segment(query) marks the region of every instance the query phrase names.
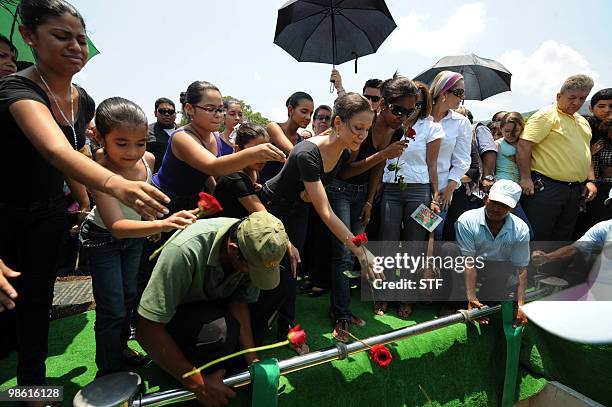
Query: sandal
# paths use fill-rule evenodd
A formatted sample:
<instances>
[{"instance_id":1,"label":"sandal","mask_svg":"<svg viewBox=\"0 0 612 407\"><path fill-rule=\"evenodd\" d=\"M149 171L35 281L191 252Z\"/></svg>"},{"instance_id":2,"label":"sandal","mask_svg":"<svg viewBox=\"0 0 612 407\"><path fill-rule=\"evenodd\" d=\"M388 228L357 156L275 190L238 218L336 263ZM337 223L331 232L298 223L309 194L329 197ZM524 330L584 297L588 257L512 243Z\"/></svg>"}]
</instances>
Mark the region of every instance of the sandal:
<instances>
[{"instance_id":1,"label":"sandal","mask_svg":"<svg viewBox=\"0 0 612 407\"><path fill-rule=\"evenodd\" d=\"M410 304L406 302L400 302L398 308L398 316L403 319L407 319L412 313L412 308Z\"/></svg>"},{"instance_id":2,"label":"sandal","mask_svg":"<svg viewBox=\"0 0 612 407\"><path fill-rule=\"evenodd\" d=\"M383 316L386 312L388 307L388 302L384 301L376 301L374 305L374 314L379 316Z\"/></svg>"},{"instance_id":3,"label":"sandal","mask_svg":"<svg viewBox=\"0 0 612 407\"><path fill-rule=\"evenodd\" d=\"M350 324L349 320L345 319L340 319L336 321L334 329L332 333L333 338L338 341L344 343L348 342L348 336L346 332L348 332Z\"/></svg>"}]
</instances>

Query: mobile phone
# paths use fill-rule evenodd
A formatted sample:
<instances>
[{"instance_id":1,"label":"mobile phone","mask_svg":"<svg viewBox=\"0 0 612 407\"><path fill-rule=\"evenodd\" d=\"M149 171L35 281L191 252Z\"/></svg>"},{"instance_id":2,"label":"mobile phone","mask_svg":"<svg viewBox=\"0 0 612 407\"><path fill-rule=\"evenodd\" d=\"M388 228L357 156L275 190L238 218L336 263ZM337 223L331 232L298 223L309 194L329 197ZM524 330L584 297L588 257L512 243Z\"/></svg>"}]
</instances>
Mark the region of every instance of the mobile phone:
<instances>
[{"instance_id":1,"label":"mobile phone","mask_svg":"<svg viewBox=\"0 0 612 407\"><path fill-rule=\"evenodd\" d=\"M534 190L540 192L544 190L544 184L541 178L539 177L537 178L535 178L533 183L534 185Z\"/></svg>"}]
</instances>

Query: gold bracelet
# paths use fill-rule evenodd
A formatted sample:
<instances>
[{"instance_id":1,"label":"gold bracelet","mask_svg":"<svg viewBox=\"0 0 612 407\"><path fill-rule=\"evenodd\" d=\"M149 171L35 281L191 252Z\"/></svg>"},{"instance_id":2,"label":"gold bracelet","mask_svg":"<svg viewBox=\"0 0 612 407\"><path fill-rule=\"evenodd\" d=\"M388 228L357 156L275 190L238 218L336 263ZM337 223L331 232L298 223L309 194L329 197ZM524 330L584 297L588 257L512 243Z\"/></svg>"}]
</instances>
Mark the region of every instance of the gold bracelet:
<instances>
[{"instance_id":1,"label":"gold bracelet","mask_svg":"<svg viewBox=\"0 0 612 407\"><path fill-rule=\"evenodd\" d=\"M103 192L108 194L110 195L107 188L107 184L110 180L112 178L116 176L118 176L118 174L115 174L113 173L106 179L103 185Z\"/></svg>"}]
</instances>

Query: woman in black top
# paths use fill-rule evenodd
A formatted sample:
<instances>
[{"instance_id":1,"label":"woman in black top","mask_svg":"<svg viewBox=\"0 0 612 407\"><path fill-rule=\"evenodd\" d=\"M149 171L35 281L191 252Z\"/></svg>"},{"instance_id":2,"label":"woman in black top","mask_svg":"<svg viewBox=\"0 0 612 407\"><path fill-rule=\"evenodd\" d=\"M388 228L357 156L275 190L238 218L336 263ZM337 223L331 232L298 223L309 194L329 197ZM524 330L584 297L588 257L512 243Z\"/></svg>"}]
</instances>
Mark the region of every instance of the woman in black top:
<instances>
[{"instance_id":1,"label":"woman in black top","mask_svg":"<svg viewBox=\"0 0 612 407\"><path fill-rule=\"evenodd\" d=\"M72 77L83 68L88 56L87 40L83 18L73 6L63 0L23 0L17 9L22 21L19 31L36 56L36 64L16 74L0 79L0 127L3 133L3 149L5 156L0 162L0 172L3 176L3 186L0 190L0 258L11 268L22 274L13 281L18 294L15 309L0 315L0 339L5 340L13 329L6 317L16 319L16 338L19 345L19 360L17 370L18 385L43 385L45 381L45 364L49 323L48 312L51 305L58 255L66 225L66 210L63 192L64 175L73 178L91 188L107 192L149 219L154 219L167 209L158 202L168 198L147 183L129 181L102 167L78 152L78 132L82 133L91 118L86 111L91 102L86 93L71 85Z\"/></svg>"},{"instance_id":2,"label":"woman in black top","mask_svg":"<svg viewBox=\"0 0 612 407\"><path fill-rule=\"evenodd\" d=\"M218 178L214 194L224 210L218 216L242 219L253 212L266 211L266 207L262 203L257 195L255 184L257 173L267 162L262 162L248 166L241 171L225 176ZM235 152L238 152L270 141L265 129L260 125L248 122L241 124L236 133L234 148ZM296 249L289 243L288 252L290 257L292 272L296 272L297 265L300 261L300 256Z\"/></svg>"},{"instance_id":3,"label":"woman in black top","mask_svg":"<svg viewBox=\"0 0 612 407\"><path fill-rule=\"evenodd\" d=\"M368 136L357 151L353 151L347 165L339 172L338 176L326 188L332 208L346 226L356 235L363 232L370 219L373 201L386 160L396 158L403 154L407 142L401 138L402 132L402 124L415 110L417 89L413 82L402 76L395 75L392 79L385 81L380 88L382 96L379 114L374 118L374 123L369 131ZM335 321L333 335L339 341L346 341L350 323L365 324L362 319L352 314L350 310L350 282L345 272L353 268L353 258L341 240L333 239L332 256L332 292L330 297L332 314ZM391 142L394 135L396 135L395 142Z\"/></svg>"},{"instance_id":4,"label":"woman in black top","mask_svg":"<svg viewBox=\"0 0 612 407\"><path fill-rule=\"evenodd\" d=\"M286 103L288 118L285 122L281 123L271 122L266 126L266 130L269 135L271 143L277 147L287 155L290 153L293 147L303 140L298 131L298 129L307 127L311 120L314 107L312 96L304 92L295 92L287 99ZM260 182L263 184L278 174L282 167L282 163L276 162L269 162L259 173Z\"/></svg>"},{"instance_id":5,"label":"woman in black top","mask_svg":"<svg viewBox=\"0 0 612 407\"><path fill-rule=\"evenodd\" d=\"M353 254L359 258L370 278L374 278L371 253L355 246L351 241L354 236L350 231L331 209L324 185L330 181L348 159L351 151L356 151L367 136L374 115L368 101L354 92L338 98L335 103L333 117L333 132L328 136L318 136L305 140L294 147L280 173L266 183L261 190L261 200L269 211L283 221L287 232L293 245L301 252L304 244L308 219L308 211L306 202L311 202L321 219L334 235L348 247ZM277 289L260 293L259 307L270 307L280 295L284 300L278 319L279 329L278 336L282 337L294 322L296 285L294 277L289 273L287 256L281 264L281 284Z\"/></svg>"}]
</instances>

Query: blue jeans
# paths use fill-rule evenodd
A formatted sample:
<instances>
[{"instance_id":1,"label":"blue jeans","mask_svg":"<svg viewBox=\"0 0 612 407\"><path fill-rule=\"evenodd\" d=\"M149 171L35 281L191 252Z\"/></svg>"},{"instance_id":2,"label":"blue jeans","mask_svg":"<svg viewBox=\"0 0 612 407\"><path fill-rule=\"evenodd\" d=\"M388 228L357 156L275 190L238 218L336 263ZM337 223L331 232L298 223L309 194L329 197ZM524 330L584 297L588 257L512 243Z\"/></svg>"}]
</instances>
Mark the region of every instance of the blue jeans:
<instances>
[{"instance_id":1,"label":"blue jeans","mask_svg":"<svg viewBox=\"0 0 612 407\"><path fill-rule=\"evenodd\" d=\"M274 311L279 310L278 324L280 337L285 337L289 326L294 326L296 295L296 280L292 274L289 256L285 254L280 265L280 283L278 287L272 290L261 290L258 302L251 306L251 311L258 315L273 315ZM270 190L267 185L264 185L258 195L261 201L269 212L281 220L291 242L298 251L302 254L305 241L308 222L309 209L306 203L300 200L296 201L290 201Z\"/></svg>"},{"instance_id":2,"label":"blue jeans","mask_svg":"<svg viewBox=\"0 0 612 407\"><path fill-rule=\"evenodd\" d=\"M411 218L412 213L416 210L419 205L424 204L429 207L431 199L430 184L418 184L410 183L402 190L398 184L394 183L385 183L381 207L381 240L386 241L406 241L425 241L430 233Z\"/></svg>"},{"instance_id":3,"label":"blue jeans","mask_svg":"<svg viewBox=\"0 0 612 407\"><path fill-rule=\"evenodd\" d=\"M355 235L362 233L365 229L359 218L367 197L368 184L359 185L351 184L335 178L326 188L329 201L333 211L338 217L351 231ZM352 271L354 263L353 253L335 237L332 237L332 265L331 294L330 299L332 312L335 319L351 319L350 302L350 279L345 275L345 271Z\"/></svg>"},{"instance_id":4,"label":"blue jeans","mask_svg":"<svg viewBox=\"0 0 612 407\"><path fill-rule=\"evenodd\" d=\"M139 265L144 239L140 238L131 238L119 239L115 238L105 229L101 228L86 220L80 231L81 253L88 265L92 278L93 293L96 304L96 319L94 327L96 344L96 361L99 376L108 373L120 370L123 364L122 351L126 348L130 333L129 318L134 307L137 294L137 280Z\"/></svg>"}]
</instances>

